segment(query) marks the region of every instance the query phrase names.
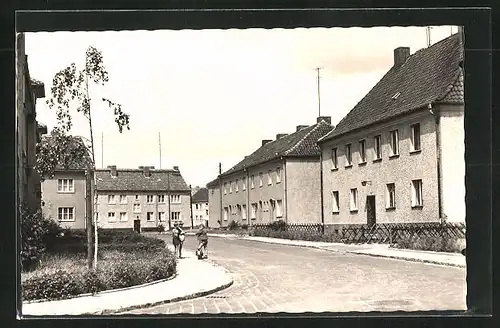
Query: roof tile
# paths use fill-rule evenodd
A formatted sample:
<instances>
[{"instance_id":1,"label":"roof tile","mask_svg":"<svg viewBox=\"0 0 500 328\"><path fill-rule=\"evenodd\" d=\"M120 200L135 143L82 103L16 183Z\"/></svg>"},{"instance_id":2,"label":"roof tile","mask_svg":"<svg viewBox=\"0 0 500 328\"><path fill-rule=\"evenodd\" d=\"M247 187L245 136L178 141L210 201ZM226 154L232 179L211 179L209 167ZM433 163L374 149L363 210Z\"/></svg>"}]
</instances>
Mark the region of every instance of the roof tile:
<instances>
[{"instance_id":1,"label":"roof tile","mask_svg":"<svg viewBox=\"0 0 500 328\"><path fill-rule=\"evenodd\" d=\"M112 177L109 169L98 169L96 172L96 190L101 191L185 191L189 192L190 189L179 172L174 170L158 170L150 169L151 177L145 177L143 170L137 169L117 169L117 177Z\"/></svg>"}]
</instances>

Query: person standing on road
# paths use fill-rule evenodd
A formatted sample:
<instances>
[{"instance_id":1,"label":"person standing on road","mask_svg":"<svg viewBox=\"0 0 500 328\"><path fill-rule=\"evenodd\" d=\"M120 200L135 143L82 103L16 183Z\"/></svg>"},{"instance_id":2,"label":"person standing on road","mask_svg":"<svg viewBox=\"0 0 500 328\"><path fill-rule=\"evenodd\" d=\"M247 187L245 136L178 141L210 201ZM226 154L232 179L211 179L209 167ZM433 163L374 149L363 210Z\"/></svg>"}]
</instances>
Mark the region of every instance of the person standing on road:
<instances>
[{"instance_id":1,"label":"person standing on road","mask_svg":"<svg viewBox=\"0 0 500 328\"><path fill-rule=\"evenodd\" d=\"M173 242L175 249L175 255L179 257L180 258L182 258L182 246L184 239L184 232L181 227L181 224L175 223L174 222L174 227L172 231L173 241Z\"/></svg>"},{"instance_id":2,"label":"person standing on road","mask_svg":"<svg viewBox=\"0 0 500 328\"><path fill-rule=\"evenodd\" d=\"M197 254L200 254L199 259L204 258L208 258L207 250L208 240L208 235L206 230L204 224L199 225L199 229L196 233L196 235L198 239L199 245L197 250Z\"/></svg>"},{"instance_id":3,"label":"person standing on road","mask_svg":"<svg viewBox=\"0 0 500 328\"><path fill-rule=\"evenodd\" d=\"M185 233L183 229L183 222L180 222L178 226L178 230L179 230L178 234L179 244L179 257L181 260L182 256L182 251L183 243L185 239Z\"/></svg>"}]
</instances>

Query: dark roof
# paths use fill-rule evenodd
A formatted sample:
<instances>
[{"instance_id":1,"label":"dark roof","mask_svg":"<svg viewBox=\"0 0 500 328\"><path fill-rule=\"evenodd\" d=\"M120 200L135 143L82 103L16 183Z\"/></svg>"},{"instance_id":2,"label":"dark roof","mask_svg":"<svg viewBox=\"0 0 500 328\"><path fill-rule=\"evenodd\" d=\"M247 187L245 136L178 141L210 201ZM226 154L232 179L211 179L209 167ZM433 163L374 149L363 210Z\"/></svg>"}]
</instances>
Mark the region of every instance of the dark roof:
<instances>
[{"instance_id":1,"label":"dark roof","mask_svg":"<svg viewBox=\"0 0 500 328\"><path fill-rule=\"evenodd\" d=\"M217 178L213 180L206 184L206 187L210 189L218 187L219 179Z\"/></svg>"},{"instance_id":2,"label":"dark roof","mask_svg":"<svg viewBox=\"0 0 500 328\"><path fill-rule=\"evenodd\" d=\"M88 148L83 140L81 136L68 136L70 139L70 144L68 147L68 151L60 158L60 162L56 164L55 171L84 171L93 168L92 159ZM51 135L42 135L40 139L40 143L54 143L56 139ZM76 153L81 154L81 151L84 151L83 160L77 159L73 156L71 156L71 153Z\"/></svg>"},{"instance_id":3,"label":"dark roof","mask_svg":"<svg viewBox=\"0 0 500 328\"><path fill-rule=\"evenodd\" d=\"M139 169L117 169L117 176L112 178L110 169L98 169L96 172L96 190L107 191L185 191L189 192L190 190L189 186L187 185L180 172L174 170L150 169L151 177L146 177L143 170Z\"/></svg>"},{"instance_id":4,"label":"dark roof","mask_svg":"<svg viewBox=\"0 0 500 328\"><path fill-rule=\"evenodd\" d=\"M230 169L222 174L222 176L226 175L263 163L282 157L299 157L320 156L320 149L317 143L318 139L330 132L333 128L333 126L322 119L319 123L309 126L279 139L267 143L259 148L253 153L245 158Z\"/></svg>"},{"instance_id":5,"label":"dark roof","mask_svg":"<svg viewBox=\"0 0 500 328\"><path fill-rule=\"evenodd\" d=\"M204 202L208 202L208 189L206 188L200 188L192 197L192 202L195 203Z\"/></svg>"},{"instance_id":6,"label":"dark roof","mask_svg":"<svg viewBox=\"0 0 500 328\"><path fill-rule=\"evenodd\" d=\"M334 130L320 140L322 142L369 125L389 119L424 107L431 103L442 102L464 103L463 74L459 65L463 58L463 50L459 35L455 34L427 48L419 50L408 58L404 64L399 67L393 66L385 75L371 90L338 124ZM397 93L401 93L396 99L392 99Z\"/></svg>"}]
</instances>

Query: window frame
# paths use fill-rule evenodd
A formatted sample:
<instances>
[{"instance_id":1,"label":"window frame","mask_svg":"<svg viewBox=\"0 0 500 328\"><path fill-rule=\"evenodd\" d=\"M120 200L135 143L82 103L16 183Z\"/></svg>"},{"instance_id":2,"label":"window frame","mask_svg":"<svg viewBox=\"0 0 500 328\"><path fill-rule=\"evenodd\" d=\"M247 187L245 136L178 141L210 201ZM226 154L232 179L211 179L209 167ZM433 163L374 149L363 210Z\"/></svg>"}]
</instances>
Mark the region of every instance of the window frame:
<instances>
[{"instance_id":1,"label":"window frame","mask_svg":"<svg viewBox=\"0 0 500 328\"><path fill-rule=\"evenodd\" d=\"M422 179L416 179L411 181L412 191L412 198L411 202L412 208L422 208L423 206L423 183ZM418 183L418 189L416 189L415 183ZM419 200L418 204L417 200Z\"/></svg>"},{"instance_id":2,"label":"window frame","mask_svg":"<svg viewBox=\"0 0 500 328\"><path fill-rule=\"evenodd\" d=\"M276 169L276 184L282 183L281 182L281 169L282 168L278 167Z\"/></svg>"},{"instance_id":3,"label":"window frame","mask_svg":"<svg viewBox=\"0 0 500 328\"><path fill-rule=\"evenodd\" d=\"M57 208L58 212L58 221L61 222L74 222L76 221L75 216L75 207L73 206L61 206ZM72 219L65 219L65 215L67 214L68 218L71 214ZM68 213L65 213L64 214L64 210L68 210ZM62 209L62 217L61 219L61 214L60 212Z\"/></svg>"},{"instance_id":4,"label":"window frame","mask_svg":"<svg viewBox=\"0 0 500 328\"><path fill-rule=\"evenodd\" d=\"M396 192L395 183L389 183L387 184L386 185L386 210L392 210L396 209ZM391 201L391 194L393 195L392 200L392 204Z\"/></svg>"},{"instance_id":5,"label":"window frame","mask_svg":"<svg viewBox=\"0 0 500 328\"><path fill-rule=\"evenodd\" d=\"M360 140L359 141L359 152L360 160L358 164L365 164L367 163L366 156L366 139L362 139Z\"/></svg>"},{"instance_id":6,"label":"window frame","mask_svg":"<svg viewBox=\"0 0 500 328\"><path fill-rule=\"evenodd\" d=\"M374 143L373 145L374 153L374 157L373 161L381 161L382 159L382 135L380 134L373 136Z\"/></svg>"},{"instance_id":7,"label":"window frame","mask_svg":"<svg viewBox=\"0 0 500 328\"><path fill-rule=\"evenodd\" d=\"M127 196L128 195L119 195L119 203L122 204L126 204L128 203Z\"/></svg>"},{"instance_id":8,"label":"window frame","mask_svg":"<svg viewBox=\"0 0 500 328\"><path fill-rule=\"evenodd\" d=\"M115 223L113 222L117 222L116 213L113 211L108 211L108 222ZM113 218L113 220L110 219Z\"/></svg>"},{"instance_id":9,"label":"window frame","mask_svg":"<svg viewBox=\"0 0 500 328\"><path fill-rule=\"evenodd\" d=\"M70 178L58 178L57 181L57 192L60 193L73 193L75 192L74 183L74 179ZM64 187L64 182L67 182L67 187L68 187L66 191Z\"/></svg>"},{"instance_id":10,"label":"window frame","mask_svg":"<svg viewBox=\"0 0 500 328\"><path fill-rule=\"evenodd\" d=\"M114 196L117 196L113 194L109 194L108 197L108 204L116 204L116 197Z\"/></svg>"},{"instance_id":11,"label":"window frame","mask_svg":"<svg viewBox=\"0 0 500 328\"><path fill-rule=\"evenodd\" d=\"M391 152L390 157L395 157L399 156L399 131L398 129L394 129L389 132L390 140L389 139L390 150Z\"/></svg>"},{"instance_id":12,"label":"window frame","mask_svg":"<svg viewBox=\"0 0 500 328\"><path fill-rule=\"evenodd\" d=\"M120 212L119 215L119 222L126 222L128 221L128 217L127 212ZM122 214L126 214L123 217L125 218L124 220L122 219Z\"/></svg>"},{"instance_id":13,"label":"window frame","mask_svg":"<svg viewBox=\"0 0 500 328\"><path fill-rule=\"evenodd\" d=\"M411 153L419 152L422 150L421 135L421 130L420 123L410 124L410 129L411 133L410 137L411 143ZM418 148L415 147L416 143L415 144L415 140L418 140ZM418 131L418 138L415 138L415 132Z\"/></svg>"},{"instance_id":14,"label":"window frame","mask_svg":"<svg viewBox=\"0 0 500 328\"><path fill-rule=\"evenodd\" d=\"M352 145L353 144L349 143L345 145L345 151L344 155L345 159L345 167L352 167Z\"/></svg>"},{"instance_id":15,"label":"window frame","mask_svg":"<svg viewBox=\"0 0 500 328\"><path fill-rule=\"evenodd\" d=\"M332 190L332 213L336 214L339 213L340 213L339 192L338 190L334 190L333 192Z\"/></svg>"},{"instance_id":16,"label":"window frame","mask_svg":"<svg viewBox=\"0 0 500 328\"><path fill-rule=\"evenodd\" d=\"M349 209L350 207L350 212L356 212L359 210L358 205L359 207L358 200L358 192L357 188L351 188L350 191L350 204ZM354 208L353 206L354 204Z\"/></svg>"},{"instance_id":17,"label":"window frame","mask_svg":"<svg viewBox=\"0 0 500 328\"><path fill-rule=\"evenodd\" d=\"M334 170L337 170L338 168L338 147L335 147L331 149L331 154L332 168L330 169Z\"/></svg>"},{"instance_id":18,"label":"window frame","mask_svg":"<svg viewBox=\"0 0 500 328\"><path fill-rule=\"evenodd\" d=\"M276 200L276 217L278 218L282 218L283 216L283 202L280 198L279 200Z\"/></svg>"},{"instance_id":19,"label":"window frame","mask_svg":"<svg viewBox=\"0 0 500 328\"><path fill-rule=\"evenodd\" d=\"M136 213L140 213L142 212L141 208L141 204L137 203L136 203L134 204L133 205L133 212ZM139 208L138 209L138 210L135 209Z\"/></svg>"},{"instance_id":20,"label":"window frame","mask_svg":"<svg viewBox=\"0 0 500 328\"><path fill-rule=\"evenodd\" d=\"M154 204L154 195L148 194L146 198L147 205L148 204Z\"/></svg>"},{"instance_id":21,"label":"window frame","mask_svg":"<svg viewBox=\"0 0 500 328\"><path fill-rule=\"evenodd\" d=\"M146 213L146 221L149 222L153 222L154 220L154 212L149 211L147 212Z\"/></svg>"}]
</instances>

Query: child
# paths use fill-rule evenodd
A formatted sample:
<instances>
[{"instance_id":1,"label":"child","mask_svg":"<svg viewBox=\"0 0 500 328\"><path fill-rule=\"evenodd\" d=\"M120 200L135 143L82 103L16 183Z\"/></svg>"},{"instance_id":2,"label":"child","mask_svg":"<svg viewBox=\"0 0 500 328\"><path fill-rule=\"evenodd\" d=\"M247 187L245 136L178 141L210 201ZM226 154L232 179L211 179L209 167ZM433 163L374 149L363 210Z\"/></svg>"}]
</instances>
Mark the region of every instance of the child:
<instances>
[{"instance_id":1,"label":"child","mask_svg":"<svg viewBox=\"0 0 500 328\"><path fill-rule=\"evenodd\" d=\"M208 238L207 232L203 224L201 224L197 233L196 234L198 238L199 245L197 250L196 253L198 255L198 259L207 258L208 258L207 252Z\"/></svg>"}]
</instances>

